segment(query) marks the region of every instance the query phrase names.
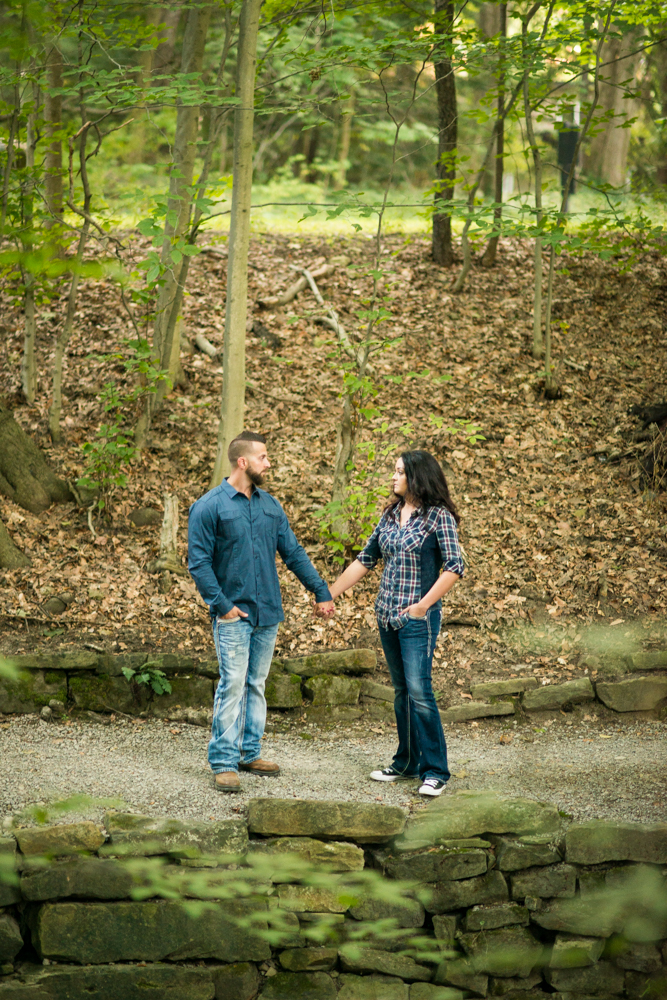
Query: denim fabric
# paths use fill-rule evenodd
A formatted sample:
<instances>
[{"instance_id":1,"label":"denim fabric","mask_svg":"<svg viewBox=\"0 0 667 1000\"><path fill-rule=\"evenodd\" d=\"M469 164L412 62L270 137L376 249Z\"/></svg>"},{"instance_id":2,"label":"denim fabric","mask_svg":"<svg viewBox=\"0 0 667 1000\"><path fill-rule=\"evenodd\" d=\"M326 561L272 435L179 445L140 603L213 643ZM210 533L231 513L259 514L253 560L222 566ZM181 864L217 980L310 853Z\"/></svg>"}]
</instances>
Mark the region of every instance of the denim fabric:
<instances>
[{"instance_id":1,"label":"denim fabric","mask_svg":"<svg viewBox=\"0 0 667 1000\"><path fill-rule=\"evenodd\" d=\"M330 592L292 531L286 515L278 501L266 491L255 487L250 498L224 480L220 486L207 493L191 506L188 527L188 548L189 570L203 599L209 606L212 618L227 614L234 605L247 614L252 625L273 626L284 619L276 561L276 551L304 586L315 595L317 603L331 600Z\"/></svg>"},{"instance_id":2,"label":"denim fabric","mask_svg":"<svg viewBox=\"0 0 667 1000\"><path fill-rule=\"evenodd\" d=\"M208 759L213 772L238 771L239 762L249 763L261 757L261 743L266 719L265 682L270 668L279 625L253 626L246 620L239 618L228 620L216 618L213 624L213 633L219 665L220 679L214 700L212 736L208 749Z\"/></svg>"},{"instance_id":3,"label":"denim fabric","mask_svg":"<svg viewBox=\"0 0 667 1000\"><path fill-rule=\"evenodd\" d=\"M440 716L432 689L431 674L433 653L440 628L441 614L439 609L431 608L423 618L408 617L407 623L399 628L386 628L379 622L379 632L395 693L394 703L398 733L398 747L392 763L395 768L405 774L418 775L423 780L430 777L447 782L450 776L447 761L447 750Z\"/></svg>"}]
</instances>

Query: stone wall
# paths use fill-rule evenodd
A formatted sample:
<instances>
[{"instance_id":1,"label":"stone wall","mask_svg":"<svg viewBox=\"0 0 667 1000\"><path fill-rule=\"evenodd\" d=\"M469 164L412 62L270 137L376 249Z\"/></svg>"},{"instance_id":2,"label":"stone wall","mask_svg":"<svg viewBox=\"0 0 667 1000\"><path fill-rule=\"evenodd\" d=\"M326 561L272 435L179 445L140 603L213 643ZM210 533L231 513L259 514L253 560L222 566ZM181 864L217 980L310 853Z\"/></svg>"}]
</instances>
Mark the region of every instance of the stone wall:
<instances>
[{"instance_id":1,"label":"stone wall","mask_svg":"<svg viewBox=\"0 0 667 1000\"><path fill-rule=\"evenodd\" d=\"M118 712L130 715L149 715L202 725L210 724L213 697L219 673L216 659L197 660L182 654L147 654L103 655L84 650L57 654L30 654L13 658L22 671L22 679L16 682L0 680L0 713L61 713L66 710L99 714ZM525 676L472 685L470 701L441 710L443 723L449 724L487 717L523 716L570 709L597 700L614 713L643 712L660 717L667 709L667 652L655 651L617 660L593 682L588 675L558 684L540 684L535 677ZM280 711L284 720L296 715L318 725L354 721L362 718L393 722L393 689L372 679L377 663L374 650L354 649L273 661L266 689L268 709ZM172 687L172 694L160 696L125 679L123 668L138 669L148 663L165 672Z\"/></svg>"},{"instance_id":2,"label":"stone wall","mask_svg":"<svg viewBox=\"0 0 667 1000\"><path fill-rule=\"evenodd\" d=\"M410 818L395 806L267 798L250 801L246 818L197 823L109 812L101 825L90 822L15 829L0 841L0 1000L138 1000L148 995L173 1000L436 1000L500 996L516 1000L667 997L667 823L650 825L596 821L566 827L555 806L524 799L505 799L493 792L460 792L438 799Z\"/></svg>"}]
</instances>

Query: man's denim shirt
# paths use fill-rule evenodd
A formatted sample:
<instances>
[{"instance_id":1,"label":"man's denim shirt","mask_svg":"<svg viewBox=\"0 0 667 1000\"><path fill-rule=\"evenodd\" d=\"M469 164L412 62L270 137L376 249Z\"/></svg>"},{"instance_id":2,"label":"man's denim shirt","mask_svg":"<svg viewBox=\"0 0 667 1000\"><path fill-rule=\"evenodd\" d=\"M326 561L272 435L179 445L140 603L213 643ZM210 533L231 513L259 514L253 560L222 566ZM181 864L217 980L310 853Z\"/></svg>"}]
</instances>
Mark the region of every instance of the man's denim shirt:
<instances>
[{"instance_id":1,"label":"man's denim shirt","mask_svg":"<svg viewBox=\"0 0 667 1000\"><path fill-rule=\"evenodd\" d=\"M203 599L209 606L212 617L226 615L234 605L248 614L248 621L254 626L272 626L284 620L280 589L275 560L276 552L306 588L315 595L317 602L329 601L331 597L327 586L315 569L302 546L298 543L280 503L266 491L254 487L250 500L225 481L195 502L190 508L188 531L188 563L190 572Z\"/></svg>"}]
</instances>

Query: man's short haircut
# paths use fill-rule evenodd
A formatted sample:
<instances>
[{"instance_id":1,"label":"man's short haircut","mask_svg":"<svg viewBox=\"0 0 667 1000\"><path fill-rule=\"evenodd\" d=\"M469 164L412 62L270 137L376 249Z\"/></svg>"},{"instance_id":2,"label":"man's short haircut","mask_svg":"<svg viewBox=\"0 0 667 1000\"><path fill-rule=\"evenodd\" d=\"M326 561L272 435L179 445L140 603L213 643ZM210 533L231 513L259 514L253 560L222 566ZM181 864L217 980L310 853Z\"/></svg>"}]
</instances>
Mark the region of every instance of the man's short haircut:
<instances>
[{"instance_id":1,"label":"man's short haircut","mask_svg":"<svg viewBox=\"0 0 667 1000\"><path fill-rule=\"evenodd\" d=\"M256 432L244 430L230 442L228 449L228 458L232 467L235 467L239 457L248 455L250 451L249 444L255 442L265 444L266 440L264 436Z\"/></svg>"}]
</instances>

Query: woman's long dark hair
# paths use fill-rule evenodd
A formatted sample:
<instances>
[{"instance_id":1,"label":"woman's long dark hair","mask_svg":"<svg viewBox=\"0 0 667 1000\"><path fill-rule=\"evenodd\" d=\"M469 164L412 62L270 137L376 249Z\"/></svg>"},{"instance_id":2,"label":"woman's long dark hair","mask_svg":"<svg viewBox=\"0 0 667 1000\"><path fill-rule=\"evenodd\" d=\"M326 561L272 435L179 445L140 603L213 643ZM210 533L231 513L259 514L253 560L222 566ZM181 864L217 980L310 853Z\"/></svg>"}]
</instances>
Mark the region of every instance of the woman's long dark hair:
<instances>
[{"instance_id":1,"label":"woman's long dark hair","mask_svg":"<svg viewBox=\"0 0 667 1000\"><path fill-rule=\"evenodd\" d=\"M425 510L432 507L445 507L453 516L457 524L461 521L450 495L448 485L441 466L433 455L425 450L418 449L401 453L407 480L407 495ZM390 499L386 510L394 509L402 505L404 498L394 495Z\"/></svg>"}]
</instances>

